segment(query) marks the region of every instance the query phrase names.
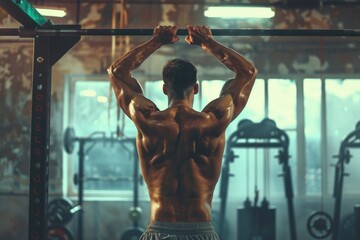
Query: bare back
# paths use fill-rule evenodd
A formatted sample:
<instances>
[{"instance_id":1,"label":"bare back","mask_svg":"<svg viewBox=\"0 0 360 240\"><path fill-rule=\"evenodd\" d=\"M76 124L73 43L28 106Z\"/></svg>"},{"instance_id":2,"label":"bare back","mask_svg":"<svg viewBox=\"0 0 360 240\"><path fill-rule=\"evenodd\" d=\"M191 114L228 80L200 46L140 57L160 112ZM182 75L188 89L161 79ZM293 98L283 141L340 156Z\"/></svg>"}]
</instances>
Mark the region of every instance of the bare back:
<instances>
[{"instance_id":1,"label":"bare back","mask_svg":"<svg viewBox=\"0 0 360 240\"><path fill-rule=\"evenodd\" d=\"M225 141L224 131L228 121L220 121L212 114L196 111L188 107L180 106L172 106L164 111L155 111L142 119L141 113L137 113L135 124L141 128L137 137L137 144L141 165L142 173L148 188L151 201L151 220L180 222L201 221L211 221L211 205L214 189L219 178Z\"/></svg>"},{"instance_id":2,"label":"bare back","mask_svg":"<svg viewBox=\"0 0 360 240\"><path fill-rule=\"evenodd\" d=\"M226 81L219 97L208 104L202 112L197 112L191 108L195 87L185 100L180 97L175 97L167 87L164 92L168 97L170 108L160 112L152 101L144 97L142 88L139 82L131 76L130 72L142 64L151 54L164 45L171 44L178 42L177 27L165 26L158 26L154 31L153 37L145 43L134 48L114 61L108 69L109 76L119 105L127 116L132 119L138 129L137 142L137 148L140 159L142 173L148 188L151 201L151 220L171 222L190 222L211 221L211 207L213 192L220 174L222 158L225 142L225 129L240 113L245 106L248 99L256 77L257 70L245 57L233 50L221 44L213 39L209 28L205 26L187 27L188 35L184 40L191 45L197 45L214 56L235 74L234 78Z\"/></svg>"}]
</instances>

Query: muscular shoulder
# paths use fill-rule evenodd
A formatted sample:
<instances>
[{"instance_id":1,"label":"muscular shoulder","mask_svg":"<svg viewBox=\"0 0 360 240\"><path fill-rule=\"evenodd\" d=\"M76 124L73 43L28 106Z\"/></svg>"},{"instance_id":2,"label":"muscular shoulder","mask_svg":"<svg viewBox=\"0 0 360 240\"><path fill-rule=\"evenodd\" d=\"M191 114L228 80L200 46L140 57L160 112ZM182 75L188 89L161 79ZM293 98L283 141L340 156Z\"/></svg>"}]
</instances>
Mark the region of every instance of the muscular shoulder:
<instances>
[{"instance_id":1,"label":"muscular shoulder","mask_svg":"<svg viewBox=\"0 0 360 240\"><path fill-rule=\"evenodd\" d=\"M130 117L139 131L145 134L149 132L154 124L154 122L159 115L160 111L154 103L150 100L146 98L141 95L137 95L139 96L134 97L130 104L129 105L129 112Z\"/></svg>"},{"instance_id":2,"label":"muscular shoulder","mask_svg":"<svg viewBox=\"0 0 360 240\"><path fill-rule=\"evenodd\" d=\"M234 108L233 102L231 96L227 95L218 98L209 103L203 110L203 112L210 116L210 117L215 123L223 125L226 129L227 125L231 122Z\"/></svg>"},{"instance_id":3,"label":"muscular shoulder","mask_svg":"<svg viewBox=\"0 0 360 240\"><path fill-rule=\"evenodd\" d=\"M129 106L130 114L131 117L134 121L134 118L140 117L145 116L143 117L148 117L154 112L159 111L159 110L154 103L150 100L146 98L142 95L141 94L137 94L132 100Z\"/></svg>"}]
</instances>

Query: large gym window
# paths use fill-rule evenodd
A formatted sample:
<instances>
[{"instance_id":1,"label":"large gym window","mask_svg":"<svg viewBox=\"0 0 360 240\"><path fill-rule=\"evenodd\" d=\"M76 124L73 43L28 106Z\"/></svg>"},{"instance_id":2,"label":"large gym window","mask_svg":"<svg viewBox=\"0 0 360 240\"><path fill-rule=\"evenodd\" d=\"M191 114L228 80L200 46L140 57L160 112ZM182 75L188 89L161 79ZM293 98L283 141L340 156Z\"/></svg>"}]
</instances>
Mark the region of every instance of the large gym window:
<instances>
[{"instance_id":1,"label":"large gym window","mask_svg":"<svg viewBox=\"0 0 360 240\"><path fill-rule=\"evenodd\" d=\"M238 122L243 119L249 119L255 122L259 122L266 117L273 119L279 128L286 131L290 139L290 165L292 169L292 179L295 195L304 195L315 196L332 194L334 171L329 165L335 162L331 157L337 154L340 142L347 134L355 128L355 124L360 118L360 112L353 111L360 103L360 84L358 79L348 79L344 80L336 79L304 78L289 79L270 78L266 79L257 79L249 100L244 110L227 130L227 137L236 130ZM69 126L74 128L78 137L94 137L117 138L118 134L128 139L134 139L136 135L136 129L133 124L117 107L113 93L106 75L97 75L93 76L69 76L66 82L64 129ZM85 196L131 197L133 184L130 180L133 172L133 162L135 146L129 143L120 143L98 142L88 144L86 150L85 167L84 171L87 179L84 186ZM229 199L244 199L244 196L252 195L256 184L261 194L273 197L283 197L284 192L282 179L277 176L281 167L275 157L277 150L249 149L238 153L239 157L231 166L231 171L236 175L230 179L229 190ZM194 98L194 109L201 110L212 100L218 97L224 82L223 80L201 80L200 85L200 92ZM73 154L64 154L65 187L64 191L70 195L76 195L77 187L73 180L78 170L78 159L79 143L76 143ZM149 98L162 110L168 106L166 97L162 92L162 81L147 81L144 86L145 95ZM355 183L360 180L360 175L353 173L352 178L354 184L344 184L344 192L354 193ZM140 186L140 197L147 197L147 191L145 186ZM354 161L350 164L358 166L348 170L360 168L358 161ZM219 183L213 196L219 196Z\"/></svg>"},{"instance_id":2,"label":"large gym window","mask_svg":"<svg viewBox=\"0 0 360 240\"><path fill-rule=\"evenodd\" d=\"M101 75L93 76L69 76L66 82L65 109L68 113L65 117L64 122L64 132L67 127L72 127L78 140L74 142L74 149L73 153L69 154L64 153L64 172L67 172L65 181L66 189L64 189L70 196L74 196L77 192L78 187L77 184L79 169L79 164L82 158L84 165L84 192L86 197L98 197L103 196L110 197L115 196L132 197L133 181L134 161L137 157L135 145L136 130L132 122L122 112L118 110L115 97L109 83L107 76Z\"/></svg>"}]
</instances>

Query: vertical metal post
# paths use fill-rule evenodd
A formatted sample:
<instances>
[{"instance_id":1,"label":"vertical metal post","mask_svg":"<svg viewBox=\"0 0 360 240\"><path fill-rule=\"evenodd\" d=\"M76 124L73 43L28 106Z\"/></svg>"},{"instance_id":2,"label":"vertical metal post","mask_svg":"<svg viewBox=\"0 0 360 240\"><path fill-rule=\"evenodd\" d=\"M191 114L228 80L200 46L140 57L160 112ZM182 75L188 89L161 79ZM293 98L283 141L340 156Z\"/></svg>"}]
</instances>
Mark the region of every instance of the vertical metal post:
<instances>
[{"instance_id":1,"label":"vertical metal post","mask_svg":"<svg viewBox=\"0 0 360 240\"><path fill-rule=\"evenodd\" d=\"M354 236L355 238L353 239L360 239L360 205L358 204L354 206Z\"/></svg>"},{"instance_id":2,"label":"vertical metal post","mask_svg":"<svg viewBox=\"0 0 360 240\"><path fill-rule=\"evenodd\" d=\"M78 206L80 206L80 210L78 214L78 224L77 228L78 228L77 232L78 240L83 240L83 213L84 213L83 209L84 209L83 205L84 179L85 179L84 172L85 151L85 149L86 139L82 139L79 139L79 149L78 156L79 154L78 179Z\"/></svg>"},{"instance_id":3,"label":"vertical metal post","mask_svg":"<svg viewBox=\"0 0 360 240\"><path fill-rule=\"evenodd\" d=\"M31 134L30 170L29 205L29 240L46 240L47 220L48 183L49 169L49 144L50 122L51 80L51 69L52 67L50 55L50 48L51 44L50 37L36 37L34 41L33 85L32 96L32 111Z\"/></svg>"},{"instance_id":4,"label":"vertical metal post","mask_svg":"<svg viewBox=\"0 0 360 240\"><path fill-rule=\"evenodd\" d=\"M304 102L304 79L300 78L295 79L296 83L296 96L297 102L296 100L297 124L297 154L297 190L298 196L302 197L306 195L306 188L305 181L307 160L306 157L306 148L305 125L305 117L304 113L305 109Z\"/></svg>"}]
</instances>

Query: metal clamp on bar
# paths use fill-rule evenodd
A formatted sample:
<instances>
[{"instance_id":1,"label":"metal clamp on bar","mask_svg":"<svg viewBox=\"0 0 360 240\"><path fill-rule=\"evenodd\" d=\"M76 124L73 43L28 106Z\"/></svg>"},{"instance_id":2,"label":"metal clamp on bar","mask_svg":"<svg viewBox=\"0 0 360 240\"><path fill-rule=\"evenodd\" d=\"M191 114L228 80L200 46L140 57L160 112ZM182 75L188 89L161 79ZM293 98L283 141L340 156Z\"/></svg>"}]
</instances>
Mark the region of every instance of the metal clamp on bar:
<instances>
[{"instance_id":1,"label":"metal clamp on bar","mask_svg":"<svg viewBox=\"0 0 360 240\"><path fill-rule=\"evenodd\" d=\"M20 26L18 30L18 34L20 38L34 38L36 35L37 29L35 28L29 29L23 26Z\"/></svg>"}]
</instances>

